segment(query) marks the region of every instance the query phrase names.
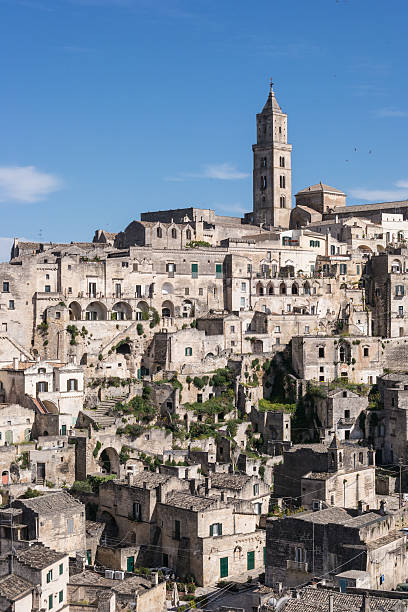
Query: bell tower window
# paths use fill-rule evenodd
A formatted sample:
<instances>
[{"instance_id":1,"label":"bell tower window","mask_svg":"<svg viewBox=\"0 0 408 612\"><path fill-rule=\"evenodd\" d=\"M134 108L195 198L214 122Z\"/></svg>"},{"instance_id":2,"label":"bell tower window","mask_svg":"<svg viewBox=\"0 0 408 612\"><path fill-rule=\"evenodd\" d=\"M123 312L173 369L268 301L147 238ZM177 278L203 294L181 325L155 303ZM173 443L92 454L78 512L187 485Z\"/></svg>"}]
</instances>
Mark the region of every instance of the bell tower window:
<instances>
[{"instance_id":1,"label":"bell tower window","mask_svg":"<svg viewBox=\"0 0 408 612\"><path fill-rule=\"evenodd\" d=\"M286 204L286 200L285 196L280 196L280 208L285 208Z\"/></svg>"},{"instance_id":2,"label":"bell tower window","mask_svg":"<svg viewBox=\"0 0 408 612\"><path fill-rule=\"evenodd\" d=\"M285 177L284 175L280 175L280 188L284 189L285 187L286 189L286 182Z\"/></svg>"},{"instance_id":3,"label":"bell tower window","mask_svg":"<svg viewBox=\"0 0 408 612\"><path fill-rule=\"evenodd\" d=\"M284 168L285 166L285 159L282 155L281 157L280 155L279 162L280 167Z\"/></svg>"}]
</instances>

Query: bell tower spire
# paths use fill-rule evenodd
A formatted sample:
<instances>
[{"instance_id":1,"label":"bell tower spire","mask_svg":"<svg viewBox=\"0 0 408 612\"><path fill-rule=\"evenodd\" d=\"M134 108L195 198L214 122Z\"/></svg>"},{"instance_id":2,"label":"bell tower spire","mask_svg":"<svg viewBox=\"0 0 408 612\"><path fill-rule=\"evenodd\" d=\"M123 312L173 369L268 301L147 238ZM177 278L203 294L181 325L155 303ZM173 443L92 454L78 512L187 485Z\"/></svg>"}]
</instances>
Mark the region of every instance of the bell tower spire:
<instances>
[{"instance_id":1,"label":"bell tower spire","mask_svg":"<svg viewBox=\"0 0 408 612\"><path fill-rule=\"evenodd\" d=\"M261 113L256 115L257 131L257 143L252 147L253 151L253 218L255 223L270 225L276 227L288 228L291 208L291 156L292 146L287 143L287 116L281 109L275 95L273 87L274 83L271 78L268 97Z\"/></svg>"}]
</instances>

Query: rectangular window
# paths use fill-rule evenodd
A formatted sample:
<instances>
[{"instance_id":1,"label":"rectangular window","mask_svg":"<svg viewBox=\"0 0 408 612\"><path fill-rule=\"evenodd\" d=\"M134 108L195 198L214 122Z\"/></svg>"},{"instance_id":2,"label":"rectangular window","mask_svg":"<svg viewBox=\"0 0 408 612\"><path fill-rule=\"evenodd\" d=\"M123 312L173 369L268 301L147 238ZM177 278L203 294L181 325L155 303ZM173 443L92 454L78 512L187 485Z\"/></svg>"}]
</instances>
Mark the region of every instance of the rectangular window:
<instances>
[{"instance_id":1,"label":"rectangular window","mask_svg":"<svg viewBox=\"0 0 408 612\"><path fill-rule=\"evenodd\" d=\"M96 297L96 283L90 282L88 285L89 297Z\"/></svg>"},{"instance_id":2,"label":"rectangular window","mask_svg":"<svg viewBox=\"0 0 408 612\"><path fill-rule=\"evenodd\" d=\"M220 523L215 523L211 525L210 526L210 536L221 536L222 534L222 524Z\"/></svg>"},{"instance_id":3,"label":"rectangular window","mask_svg":"<svg viewBox=\"0 0 408 612\"><path fill-rule=\"evenodd\" d=\"M45 292L47 293L51 292L51 287L50 285L46 285L45 288Z\"/></svg>"},{"instance_id":4,"label":"rectangular window","mask_svg":"<svg viewBox=\"0 0 408 612\"><path fill-rule=\"evenodd\" d=\"M199 296L203 296L203 292L204 294L203 288L199 288Z\"/></svg>"},{"instance_id":5,"label":"rectangular window","mask_svg":"<svg viewBox=\"0 0 408 612\"><path fill-rule=\"evenodd\" d=\"M63 564L62 562L59 566L59 575L62 575L63 574L64 568Z\"/></svg>"},{"instance_id":6,"label":"rectangular window","mask_svg":"<svg viewBox=\"0 0 408 612\"><path fill-rule=\"evenodd\" d=\"M136 521L141 521L141 504L138 502L134 502L133 505L133 519Z\"/></svg>"},{"instance_id":7,"label":"rectangular window","mask_svg":"<svg viewBox=\"0 0 408 612\"><path fill-rule=\"evenodd\" d=\"M185 356L192 356L192 347L186 347L185 350Z\"/></svg>"},{"instance_id":8,"label":"rectangular window","mask_svg":"<svg viewBox=\"0 0 408 612\"><path fill-rule=\"evenodd\" d=\"M241 297L240 301L240 305L241 307L245 307L245 297Z\"/></svg>"},{"instance_id":9,"label":"rectangular window","mask_svg":"<svg viewBox=\"0 0 408 612\"><path fill-rule=\"evenodd\" d=\"M49 583L53 580L52 579L53 574L52 570L49 570L47 573L46 578L46 582Z\"/></svg>"},{"instance_id":10,"label":"rectangular window","mask_svg":"<svg viewBox=\"0 0 408 612\"><path fill-rule=\"evenodd\" d=\"M120 298L121 296L121 285L120 283L116 283L115 286L115 296L116 298Z\"/></svg>"},{"instance_id":11,"label":"rectangular window","mask_svg":"<svg viewBox=\"0 0 408 612\"><path fill-rule=\"evenodd\" d=\"M3 281L3 287L2 291L8 293L10 290L10 285L8 281Z\"/></svg>"},{"instance_id":12,"label":"rectangular window","mask_svg":"<svg viewBox=\"0 0 408 612\"><path fill-rule=\"evenodd\" d=\"M231 333L235 333L235 326L230 326L230 331Z\"/></svg>"},{"instance_id":13,"label":"rectangular window","mask_svg":"<svg viewBox=\"0 0 408 612\"><path fill-rule=\"evenodd\" d=\"M310 327L309 326L305 326L305 334L309 334L310 330Z\"/></svg>"},{"instance_id":14,"label":"rectangular window","mask_svg":"<svg viewBox=\"0 0 408 612\"><path fill-rule=\"evenodd\" d=\"M360 274L360 264L357 264L356 267L356 273L359 274Z\"/></svg>"},{"instance_id":15,"label":"rectangular window","mask_svg":"<svg viewBox=\"0 0 408 612\"><path fill-rule=\"evenodd\" d=\"M320 358L324 358L325 356L325 351L324 347L319 347L318 352L318 357Z\"/></svg>"},{"instance_id":16,"label":"rectangular window","mask_svg":"<svg viewBox=\"0 0 408 612\"><path fill-rule=\"evenodd\" d=\"M286 176L282 175L280 177L280 188L283 188L283 190L286 186L286 182L285 177Z\"/></svg>"},{"instance_id":17,"label":"rectangular window","mask_svg":"<svg viewBox=\"0 0 408 612\"><path fill-rule=\"evenodd\" d=\"M192 263L191 266L191 274L192 278L198 278L198 263Z\"/></svg>"},{"instance_id":18,"label":"rectangular window","mask_svg":"<svg viewBox=\"0 0 408 612\"><path fill-rule=\"evenodd\" d=\"M340 274L341 275L346 275L347 273L347 265L345 264L340 264L339 268Z\"/></svg>"},{"instance_id":19,"label":"rectangular window","mask_svg":"<svg viewBox=\"0 0 408 612\"><path fill-rule=\"evenodd\" d=\"M68 534L72 534L73 533L74 523L73 519L68 519L67 522L67 530Z\"/></svg>"},{"instance_id":20,"label":"rectangular window","mask_svg":"<svg viewBox=\"0 0 408 612\"><path fill-rule=\"evenodd\" d=\"M48 597L48 608L50 611L53 607L53 594L50 594Z\"/></svg>"},{"instance_id":21,"label":"rectangular window","mask_svg":"<svg viewBox=\"0 0 408 612\"><path fill-rule=\"evenodd\" d=\"M61 591L63 590L59 591L59 603L62 603L63 601L63 591Z\"/></svg>"},{"instance_id":22,"label":"rectangular window","mask_svg":"<svg viewBox=\"0 0 408 612\"><path fill-rule=\"evenodd\" d=\"M186 287L185 290L185 295L188 296L190 292L189 293L189 288Z\"/></svg>"},{"instance_id":23,"label":"rectangular window","mask_svg":"<svg viewBox=\"0 0 408 612\"><path fill-rule=\"evenodd\" d=\"M241 290L242 292L246 292L246 284L247 283L243 282L241 284Z\"/></svg>"},{"instance_id":24,"label":"rectangular window","mask_svg":"<svg viewBox=\"0 0 408 612\"><path fill-rule=\"evenodd\" d=\"M15 304L14 300L9 300L9 310L14 310L15 308Z\"/></svg>"},{"instance_id":25,"label":"rectangular window","mask_svg":"<svg viewBox=\"0 0 408 612\"><path fill-rule=\"evenodd\" d=\"M68 293L71 294L72 294L72 287L68 287Z\"/></svg>"},{"instance_id":26,"label":"rectangular window","mask_svg":"<svg viewBox=\"0 0 408 612\"><path fill-rule=\"evenodd\" d=\"M225 558L220 558L220 578L224 578L228 576L228 557L223 557Z\"/></svg>"},{"instance_id":27,"label":"rectangular window","mask_svg":"<svg viewBox=\"0 0 408 612\"><path fill-rule=\"evenodd\" d=\"M404 309L403 306L399 306L398 309L398 313L399 317L403 317L404 313Z\"/></svg>"},{"instance_id":28,"label":"rectangular window","mask_svg":"<svg viewBox=\"0 0 408 612\"><path fill-rule=\"evenodd\" d=\"M255 496L259 495L259 483L258 485L257 483L253 485L253 495Z\"/></svg>"},{"instance_id":29,"label":"rectangular window","mask_svg":"<svg viewBox=\"0 0 408 612\"><path fill-rule=\"evenodd\" d=\"M222 264L218 263L216 265L216 278L222 278L223 274L223 268Z\"/></svg>"},{"instance_id":30,"label":"rectangular window","mask_svg":"<svg viewBox=\"0 0 408 612\"><path fill-rule=\"evenodd\" d=\"M275 325L274 331L278 333L281 331L280 328L280 326L279 325Z\"/></svg>"},{"instance_id":31,"label":"rectangular window","mask_svg":"<svg viewBox=\"0 0 408 612\"><path fill-rule=\"evenodd\" d=\"M247 554L247 570L253 570L255 567L255 551L248 551Z\"/></svg>"},{"instance_id":32,"label":"rectangular window","mask_svg":"<svg viewBox=\"0 0 408 612\"><path fill-rule=\"evenodd\" d=\"M180 540L180 528L181 524L179 520L175 520L174 527L174 539L176 540Z\"/></svg>"},{"instance_id":33,"label":"rectangular window","mask_svg":"<svg viewBox=\"0 0 408 612\"><path fill-rule=\"evenodd\" d=\"M122 267L124 268L128 268L129 265L128 262L122 262Z\"/></svg>"}]
</instances>

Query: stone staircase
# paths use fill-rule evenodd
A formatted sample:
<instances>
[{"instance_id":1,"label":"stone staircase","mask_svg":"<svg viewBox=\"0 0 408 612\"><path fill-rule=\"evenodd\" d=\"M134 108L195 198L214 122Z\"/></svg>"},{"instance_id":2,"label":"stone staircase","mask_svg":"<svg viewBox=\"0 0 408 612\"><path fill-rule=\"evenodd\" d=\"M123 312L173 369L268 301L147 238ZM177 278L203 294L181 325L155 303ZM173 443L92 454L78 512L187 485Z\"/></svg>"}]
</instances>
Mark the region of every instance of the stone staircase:
<instances>
[{"instance_id":1,"label":"stone staircase","mask_svg":"<svg viewBox=\"0 0 408 612\"><path fill-rule=\"evenodd\" d=\"M117 402L122 402L126 401L127 397L125 396L119 396L115 398L107 399L102 401L97 405L95 409L89 410L82 410L83 414L94 421L98 426L98 428L103 429L110 427L115 424L116 417L109 415L110 410L114 407Z\"/></svg>"}]
</instances>

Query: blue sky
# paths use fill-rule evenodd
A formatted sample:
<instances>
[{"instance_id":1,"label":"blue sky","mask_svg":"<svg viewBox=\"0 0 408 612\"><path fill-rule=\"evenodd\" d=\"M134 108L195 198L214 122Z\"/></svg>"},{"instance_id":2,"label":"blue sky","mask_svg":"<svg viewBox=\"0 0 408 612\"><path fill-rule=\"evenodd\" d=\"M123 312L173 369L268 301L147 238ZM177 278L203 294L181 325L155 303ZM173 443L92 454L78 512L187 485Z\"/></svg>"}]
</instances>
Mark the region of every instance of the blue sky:
<instances>
[{"instance_id":1,"label":"blue sky","mask_svg":"<svg viewBox=\"0 0 408 612\"><path fill-rule=\"evenodd\" d=\"M293 145L293 192L321 180L346 191L349 203L402 199L408 196L407 138L408 100L406 29L408 6L406 0L285 0L154 0L0 0L0 135L0 206L3 210L0 243L0 260L8 249L11 236L47 241L91 240L96 228L119 231L144 210L197 206L214 208L221 214L239 215L252 208L252 144L255 138L255 114L261 110L267 96L269 76L273 77L277 99L289 116L289 140Z\"/></svg>"}]
</instances>

